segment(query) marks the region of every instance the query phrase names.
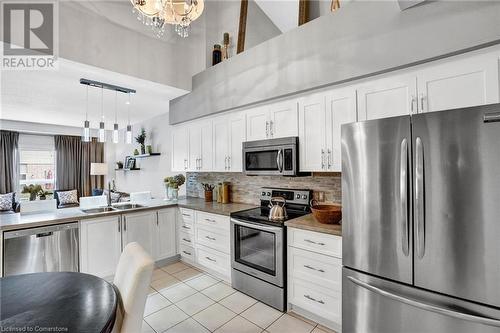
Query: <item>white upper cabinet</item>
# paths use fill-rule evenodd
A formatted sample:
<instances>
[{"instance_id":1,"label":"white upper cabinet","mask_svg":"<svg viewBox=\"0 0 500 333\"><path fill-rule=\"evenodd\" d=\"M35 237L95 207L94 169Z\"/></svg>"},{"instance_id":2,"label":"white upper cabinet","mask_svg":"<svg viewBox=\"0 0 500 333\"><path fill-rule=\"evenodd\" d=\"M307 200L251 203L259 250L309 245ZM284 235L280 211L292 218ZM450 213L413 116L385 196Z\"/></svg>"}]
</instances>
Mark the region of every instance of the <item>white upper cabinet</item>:
<instances>
[{"instance_id":1,"label":"white upper cabinet","mask_svg":"<svg viewBox=\"0 0 500 333\"><path fill-rule=\"evenodd\" d=\"M448 59L442 60L437 64L430 65L425 67L417 73L418 91L418 104L419 112L428 112L495 103L499 103L498 55L490 52L485 54L480 54L473 56L460 56L453 60Z\"/></svg>"},{"instance_id":2,"label":"white upper cabinet","mask_svg":"<svg viewBox=\"0 0 500 333\"><path fill-rule=\"evenodd\" d=\"M391 75L387 77L367 82L361 85L357 90L358 121L377 119L405 115L409 115L416 112L416 101L417 91L415 74L405 74L403 75Z\"/></svg>"},{"instance_id":3,"label":"white upper cabinet","mask_svg":"<svg viewBox=\"0 0 500 333\"><path fill-rule=\"evenodd\" d=\"M212 120L208 119L203 119L194 123L189 126L189 163L188 171L210 171L212 168L213 151L212 146Z\"/></svg>"},{"instance_id":4,"label":"white upper cabinet","mask_svg":"<svg viewBox=\"0 0 500 333\"><path fill-rule=\"evenodd\" d=\"M251 141L275 138L289 137L298 135L298 112L296 100L289 100L258 107L246 112L247 141Z\"/></svg>"},{"instance_id":5,"label":"white upper cabinet","mask_svg":"<svg viewBox=\"0 0 500 333\"><path fill-rule=\"evenodd\" d=\"M299 149L300 171L316 171L325 169L326 130L327 125L326 116L326 93L316 93L299 99Z\"/></svg>"},{"instance_id":6,"label":"white upper cabinet","mask_svg":"<svg viewBox=\"0 0 500 333\"><path fill-rule=\"evenodd\" d=\"M213 120L213 171L223 172L228 170L228 165L227 161L228 153L228 144L229 138L228 123L227 116L221 116Z\"/></svg>"},{"instance_id":7,"label":"white upper cabinet","mask_svg":"<svg viewBox=\"0 0 500 333\"><path fill-rule=\"evenodd\" d=\"M172 151L172 171L186 171L189 166L189 135L188 126L182 124L174 127L172 133L171 147Z\"/></svg>"},{"instance_id":8,"label":"white upper cabinet","mask_svg":"<svg viewBox=\"0 0 500 333\"><path fill-rule=\"evenodd\" d=\"M327 146L326 148L327 160L325 168L329 171L336 172L341 172L341 125L354 122L357 122L356 96L356 91L354 87L347 87L345 88L336 89L328 93L326 98L327 122Z\"/></svg>"},{"instance_id":9,"label":"white upper cabinet","mask_svg":"<svg viewBox=\"0 0 500 333\"><path fill-rule=\"evenodd\" d=\"M242 144L246 139L245 113L237 113L229 117L229 123L228 127L229 131L228 159L228 171L235 172L243 172L242 165Z\"/></svg>"},{"instance_id":10,"label":"white upper cabinet","mask_svg":"<svg viewBox=\"0 0 500 333\"><path fill-rule=\"evenodd\" d=\"M267 105L262 107L255 108L246 112L247 140L250 141L261 140L269 138L269 113Z\"/></svg>"}]
</instances>

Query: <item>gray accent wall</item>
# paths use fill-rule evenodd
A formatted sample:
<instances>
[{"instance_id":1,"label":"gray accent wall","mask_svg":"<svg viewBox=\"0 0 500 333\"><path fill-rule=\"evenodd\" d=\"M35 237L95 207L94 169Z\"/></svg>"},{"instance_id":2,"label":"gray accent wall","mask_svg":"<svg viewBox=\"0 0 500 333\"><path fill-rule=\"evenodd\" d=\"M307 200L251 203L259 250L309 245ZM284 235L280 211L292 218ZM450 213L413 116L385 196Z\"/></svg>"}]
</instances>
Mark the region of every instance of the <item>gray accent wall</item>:
<instances>
[{"instance_id":1,"label":"gray accent wall","mask_svg":"<svg viewBox=\"0 0 500 333\"><path fill-rule=\"evenodd\" d=\"M500 1L444 1L426 2L401 12L397 1L355 1L335 13L326 15L296 29L271 39L193 77L192 92L170 102L170 123L174 124L225 111L297 93L350 81L415 65L499 43L500 39Z\"/></svg>"}]
</instances>

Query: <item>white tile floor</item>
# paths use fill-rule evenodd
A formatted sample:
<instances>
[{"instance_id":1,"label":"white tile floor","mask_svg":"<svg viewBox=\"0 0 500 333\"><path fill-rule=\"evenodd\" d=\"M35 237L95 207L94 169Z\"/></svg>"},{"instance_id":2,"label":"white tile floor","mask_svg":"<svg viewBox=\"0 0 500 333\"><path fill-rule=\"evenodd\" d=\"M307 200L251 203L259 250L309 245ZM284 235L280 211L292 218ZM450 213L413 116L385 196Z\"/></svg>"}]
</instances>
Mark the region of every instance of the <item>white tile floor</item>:
<instances>
[{"instance_id":1,"label":"white tile floor","mask_svg":"<svg viewBox=\"0 0 500 333\"><path fill-rule=\"evenodd\" d=\"M181 262L179 262L156 269L153 274L150 292L146 303L142 333L207 333L211 332L222 333L328 333L333 332L310 321L305 321L291 314L284 314L252 298L233 289L229 285L210 275Z\"/></svg>"}]
</instances>

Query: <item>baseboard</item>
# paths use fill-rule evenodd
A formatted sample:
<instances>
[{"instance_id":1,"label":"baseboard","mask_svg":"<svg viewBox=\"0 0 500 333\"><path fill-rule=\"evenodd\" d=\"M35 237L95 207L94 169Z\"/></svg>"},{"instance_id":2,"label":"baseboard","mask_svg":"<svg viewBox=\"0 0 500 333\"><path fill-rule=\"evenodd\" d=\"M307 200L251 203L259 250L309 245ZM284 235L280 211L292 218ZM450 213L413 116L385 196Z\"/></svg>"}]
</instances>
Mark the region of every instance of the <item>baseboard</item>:
<instances>
[{"instance_id":1,"label":"baseboard","mask_svg":"<svg viewBox=\"0 0 500 333\"><path fill-rule=\"evenodd\" d=\"M293 312L297 314L315 322L335 331L335 332L340 333L342 332L342 326L337 323L326 319L317 315L298 306L289 303L288 306L288 310L289 312Z\"/></svg>"}]
</instances>

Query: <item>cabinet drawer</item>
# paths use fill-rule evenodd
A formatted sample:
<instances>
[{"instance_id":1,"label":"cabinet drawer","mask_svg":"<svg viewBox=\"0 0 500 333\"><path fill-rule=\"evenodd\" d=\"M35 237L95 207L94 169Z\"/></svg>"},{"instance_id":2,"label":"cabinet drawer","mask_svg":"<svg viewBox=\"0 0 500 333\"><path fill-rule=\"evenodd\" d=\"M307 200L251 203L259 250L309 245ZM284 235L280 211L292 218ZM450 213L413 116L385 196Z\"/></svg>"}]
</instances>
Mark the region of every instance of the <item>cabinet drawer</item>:
<instances>
[{"instance_id":1,"label":"cabinet drawer","mask_svg":"<svg viewBox=\"0 0 500 333\"><path fill-rule=\"evenodd\" d=\"M288 228L288 241L290 246L312 251L331 256L341 258L342 256L342 238L338 236L326 234L305 230L292 228Z\"/></svg>"},{"instance_id":2,"label":"cabinet drawer","mask_svg":"<svg viewBox=\"0 0 500 333\"><path fill-rule=\"evenodd\" d=\"M180 231L179 234L179 240L180 244L183 244L187 246L193 247L195 242L194 239L194 235L191 233Z\"/></svg>"},{"instance_id":3,"label":"cabinet drawer","mask_svg":"<svg viewBox=\"0 0 500 333\"><path fill-rule=\"evenodd\" d=\"M221 231L220 229L212 228L209 230L205 227L198 227L196 235L196 242L204 245L208 247L222 252L228 254L230 253L230 243L229 236L222 231L222 234L216 231Z\"/></svg>"},{"instance_id":4,"label":"cabinet drawer","mask_svg":"<svg viewBox=\"0 0 500 333\"><path fill-rule=\"evenodd\" d=\"M202 226L206 226L211 228L215 228L219 229L225 233L229 234L230 226L230 218L227 216L213 214L202 212L196 211L196 221L197 225Z\"/></svg>"},{"instance_id":5,"label":"cabinet drawer","mask_svg":"<svg viewBox=\"0 0 500 333\"><path fill-rule=\"evenodd\" d=\"M180 221L179 222L179 227L178 225L179 231L179 232L183 232L191 234L195 235L194 234L194 224L195 223L182 220Z\"/></svg>"},{"instance_id":6,"label":"cabinet drawer","mask_svg":"<svg viewBox=\"0 0 500 333\"><path fill-rule=\"evenodd\" d=\"M224 276L229 277L231 268L230 263L230 256L221 252L207 248L203 246L199 246L197 249L197 262L201 265L218 272Z\"/></svg>"},{"instance_id":7,"label":"cabinet drawer","mask_svg":"<svg viewBox=\"0 0 500 333\"><path fill-rule=\"evenodd\" d=\"M183 208L179 208L181 220L192 222L194 221L194 210L190 209Z\"/></svg>"},{"instance_id":8,"label":"cabinet drawer","mask_svg":"<svg viewBox=\"0 0 500 333\"><path fill-rule=\"evenodd\" d=\"M293 278L299 278L336 291L341 292L341 281L342 263L341 259L328 256L292 247L288 247L289 273Z\"/></svg>"},{"instance_id":9,"label":"cabinet drawer","mask_svg":"<svg viewBox=\"0 0 500 333\"><path fill-rule=\"evenodd\" d=\"M187 246L183 244L180 244L179 246L180 250L180 254L183 258L193 262L195 261L195 252L193 247Z\"/></svg>"},{"instance_id":10,"label":"cabinet drawer","mask_svg":"<svg viewBox=\"0 0 500 333\"><path fill-rule=\"evenodd\" d=\"M326 319L341 324L341 312L342 300L341 293L324 288L319 287L313 284L297 278L294 278L289 281L289 303L293 304Z\"/></svg>"}]
</instances>

